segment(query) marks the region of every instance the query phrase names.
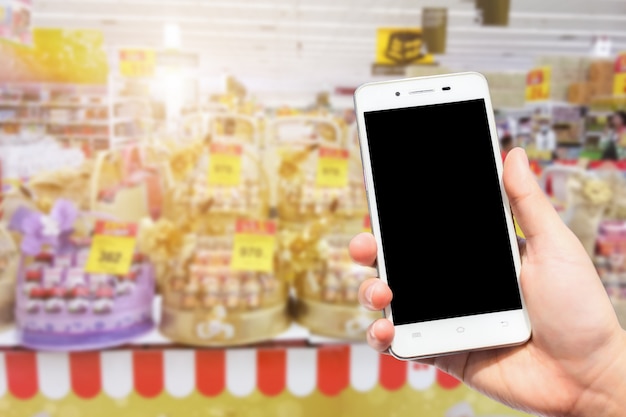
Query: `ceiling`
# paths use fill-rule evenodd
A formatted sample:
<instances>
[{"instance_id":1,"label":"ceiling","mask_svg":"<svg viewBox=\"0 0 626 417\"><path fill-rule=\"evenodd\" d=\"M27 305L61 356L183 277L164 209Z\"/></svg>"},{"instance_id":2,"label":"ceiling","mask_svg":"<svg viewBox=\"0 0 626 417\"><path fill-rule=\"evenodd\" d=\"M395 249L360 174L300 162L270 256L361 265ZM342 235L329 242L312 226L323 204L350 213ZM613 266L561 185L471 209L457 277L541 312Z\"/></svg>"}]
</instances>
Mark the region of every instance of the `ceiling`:
<instances>
[{"instance_id":1,"label":"ceiling","mask_svg":"<svg viewBox=\"0 0 626 417\"><path fill-rule=\"evenodd\" d=\"M163 31L166 24L177 23L180 28L182 49L199 52L201 56L201 75L207 79L217 79L226 74L232 74L251 91L309 92L354 86L376 78L370 74L375 55L377 29L381 27L420 27L421 11L423 7L446 7L448 15L446 54L435 56L440 65L455 70L500 71L526 71L533 67L538 57L549 55L590 55L595 38L605 36L610 40L613 53L626 50L626 0L511 0L508 27L488 27L479 25L473 0L122 0L34 0L33 25L37 27L92 28L101 30L111 51L123 46L163 47Z\"/></svg>"}]
</instances>

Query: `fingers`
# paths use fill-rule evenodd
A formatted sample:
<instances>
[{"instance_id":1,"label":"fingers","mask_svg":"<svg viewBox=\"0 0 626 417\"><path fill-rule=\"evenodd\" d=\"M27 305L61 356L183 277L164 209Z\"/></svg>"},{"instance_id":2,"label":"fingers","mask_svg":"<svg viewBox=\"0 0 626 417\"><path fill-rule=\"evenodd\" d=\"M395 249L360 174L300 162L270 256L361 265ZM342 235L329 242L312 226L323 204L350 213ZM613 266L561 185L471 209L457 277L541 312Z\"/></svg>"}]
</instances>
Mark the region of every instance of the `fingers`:
<instances>
[{"instance_id":1,"label":"fingers","mask_svg":"<svg viewBox=\"0 0 626 417\"><path fill-rule=\"evenodd\" d=\"M349 251L350 255L355 262L362 265L371 266L375 266L376 255L377 251L376 242L372 234L368 233L361 233L352 238L349 244Z\"/></svg>"},{"instance_id":2,"label":"fingers","mask_svg":"<svg viewBox=\"0 0 626 417\"><path fill-rule=\"evenodd\" d=\"M513 213L527 240L543 233L549 236L559 228L563 227L561 219L535 178L529 167L529 162L524 150L518 147L511 150L505 158L503 179L506 192L510 201Z\"/></svg>"},{"instance_id":3,"label":"fingers","mask_svg":"<svg viewBox=\"0 0 626 417\"><path fill-rule=\"evenodd\" d=\"M370 310L377 311L383 310L391 301L392 297L392 293L389 287L384 282L377 278L369 278L360 285L358 295L359 303L364 307Z\"/></svg>"},{"instance_id":4,"label":"fingers","mask_svg":"<svg viewBox=\"0 0 626 417\"><path fill-rule=\"evenodd\" d=\"M378 319L372 323L369 327L366 335L369 346L380 352L386 352L391 344L394 334L394 328L390 321L384 318L382 319Z\"/></svg>"}]
</instances>

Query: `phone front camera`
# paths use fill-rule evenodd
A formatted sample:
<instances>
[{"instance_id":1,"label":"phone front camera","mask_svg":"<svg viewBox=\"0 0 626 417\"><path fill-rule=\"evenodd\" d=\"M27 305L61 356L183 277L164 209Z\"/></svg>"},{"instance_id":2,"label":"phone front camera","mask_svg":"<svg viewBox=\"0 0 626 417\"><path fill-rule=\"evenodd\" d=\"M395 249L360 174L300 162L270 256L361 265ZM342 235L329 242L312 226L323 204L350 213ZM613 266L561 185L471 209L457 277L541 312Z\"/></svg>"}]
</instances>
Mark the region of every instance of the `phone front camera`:
<instances>
[{"instance_id":1,"label":"phone front camera","mask_svg":"<svg viewBox=\"0 0 626 417\"><path fill-rule=\"evenodd\" d=\"M400 96L400 92L395 92L396 97L397 96Z\"/></svg>"}]
</instances>

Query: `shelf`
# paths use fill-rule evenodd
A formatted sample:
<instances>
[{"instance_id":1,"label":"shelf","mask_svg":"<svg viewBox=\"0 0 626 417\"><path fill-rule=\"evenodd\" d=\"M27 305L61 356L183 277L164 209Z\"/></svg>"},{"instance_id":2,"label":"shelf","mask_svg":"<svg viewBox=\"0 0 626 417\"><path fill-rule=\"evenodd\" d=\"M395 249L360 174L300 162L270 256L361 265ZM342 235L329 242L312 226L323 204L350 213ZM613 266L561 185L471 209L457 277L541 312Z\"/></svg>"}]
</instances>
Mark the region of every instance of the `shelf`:
<instances>
[{"instance_id":1,"label":"shelf","mask_svg":"<svg viewBox=\"0 0 626 417\"><path fill-rule=\"evenodd\" d=\"M26 124L49 125L74 126L78 125L81 126L109 126L109 120L96 120L74 121L60 121L40 119L29 119L17 118L19 119L5 120L0 120L0 124Z\"/></svg>"},{"instance_id":2,"label":"shelf","mask_svg":"<svg viewBox=\"0 0 626 417\"><path fill-rule=\"evenodd\" d=\"M65 102L47 102L13 101L6 101L0 100L0 107L49 107L72 108L102 108L107 107L108 103L87 103Z\"/></svg>"},{"instance_id":3,"label":"shelf","mask_svg":"<svg viewBox=\"0 0 626 417\"><path fill-rule=\"evenodd\" d=\"M125 143L135 143L145 138L149 131L151 110L149 101L145 98L121 97L114 94L115 85L110 81L108 85L87 86L68 84L0 83L0 128L5 127L5 134L0 133L0 139L12 145L19 145L21 141L41 139L46 136L56 138L62 141L74 140L97 141L107 142L98 145L97 149L107 148ZM84 151L96 150L92 144L88 144Z\"/></svg>"}]
</instances>

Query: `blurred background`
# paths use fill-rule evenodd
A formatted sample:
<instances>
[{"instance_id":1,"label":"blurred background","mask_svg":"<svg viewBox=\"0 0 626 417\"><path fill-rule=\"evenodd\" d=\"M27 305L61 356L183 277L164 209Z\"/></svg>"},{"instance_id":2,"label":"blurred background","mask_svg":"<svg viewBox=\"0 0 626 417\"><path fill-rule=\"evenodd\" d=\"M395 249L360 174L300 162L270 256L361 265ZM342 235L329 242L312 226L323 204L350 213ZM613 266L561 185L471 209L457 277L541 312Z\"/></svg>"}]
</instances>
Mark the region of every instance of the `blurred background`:
<instances>
[{"instance_id":1,"label":"blurred background","mask_svg":"<svg viewBox=\"0 0 626 417\"><path fill-rule=\"evenodd\" d=\"M456 417L523 415L476 393L451 376L427 366L401 362L371 351L364 342L367 326L381 314L362 310L356 299L359 284L377 271L352 264L346 249L351 236L370 229L353 108L353 91L364 82L477 70L487 77L494 107L502 158L515 146L525 147L538 183L590 254L622 323L626 321L626 3L622 1L456 0L425 1L317 0L0 0L0 415L11 417L96 417L114 414L151 416L215 416L412 415ZM422 161L415 161L445 168L445 161Z\"/></svg>"}]
</instances>

